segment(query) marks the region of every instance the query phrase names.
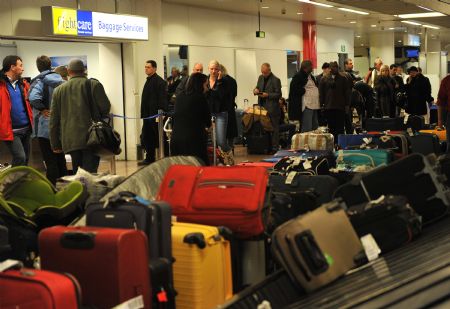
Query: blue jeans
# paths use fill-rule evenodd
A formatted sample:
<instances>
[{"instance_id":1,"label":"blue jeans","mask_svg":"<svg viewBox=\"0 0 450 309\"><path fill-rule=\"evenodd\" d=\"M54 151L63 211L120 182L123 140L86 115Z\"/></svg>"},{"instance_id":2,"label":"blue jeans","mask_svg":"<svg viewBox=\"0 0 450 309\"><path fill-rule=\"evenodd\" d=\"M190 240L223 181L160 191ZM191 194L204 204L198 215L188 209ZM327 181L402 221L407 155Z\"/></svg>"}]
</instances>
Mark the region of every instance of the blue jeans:
<instances>
[{"instance_id":1,"label":"blue jeans","mask_svg":"<svg viewBox=\"0 0 450 309\"><path fill-rule=\"evenodd\" d=\"M13 141L5 141L5 143L10 152L12 156L12 161L11 166L24 166L28 165L30 146L31 128L27 129L29 130L18 132L14 132L13 135L14 138Z\"/></svg>"},{"instance_id":2,"label":"blue jeans","mask_svg":"<svg viewBox=\"0 0 450 309\"><path fill-rule=\"evenodd\" d=\"M226 134L227 134L228 112L221 112L219 113L215 113L211 114L216 118L216 138L217 144L222 150L223 151L227 152L231 149L229 145L228 144Z\"/></svg>"},{"instance_id":3,"label":"blue jeans","mask_svg":"<svg viewBox=\"0 0 450 309\"><path fill-rule=\"evenodd\" d=\"M99 167L100 157L94 154L91 150L87 149L81 149L83 150L78 150L70 152L69 153L71 156L72 160L72 164L73 174L76 174L77 171L79 167L80 167L88 172L93 173L97 173L98 167Z\"/></svg>"},{"instance_id":4,"label":"blue jeans","mask_svg":"<svg viewBox=\"0 0 450 309\"><path fill-rule=\"evenodd\" d=\"M318 128L318 110L308 109L310 108L305 108L305 109L302 114L301 132L306 132L310 131L315 130Z\"/></svg>"}]
</instances>

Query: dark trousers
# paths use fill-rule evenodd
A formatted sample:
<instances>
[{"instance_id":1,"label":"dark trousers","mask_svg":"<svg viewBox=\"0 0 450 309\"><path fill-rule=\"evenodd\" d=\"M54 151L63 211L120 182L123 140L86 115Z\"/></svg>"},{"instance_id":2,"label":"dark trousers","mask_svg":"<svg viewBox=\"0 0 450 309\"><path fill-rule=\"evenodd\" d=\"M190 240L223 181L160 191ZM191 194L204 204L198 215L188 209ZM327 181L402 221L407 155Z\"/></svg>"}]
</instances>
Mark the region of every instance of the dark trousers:
<instances>
[{"instance_id":1,"label":"dark trousers","mask_svg":"<svg viewBox=\"0 0 450 309\"><path fill-rule=\"evenodd\" d=\"M75 175L79 167L91 173L97 173L98 168L100 160L100 157L96 155L89 149L81 149L83 150L78 150L70 152L68 153L70 154L72 159L73 172Z\"/></svg>"},{"instance_id":2,"label":"dark trousers","mask_svg":"<svg viewBox=\"0 0 450 309\"><path fill-rule=\"evenodd\" d=\"M24 166L28 165L30 146L31 128L27 129L29 130L25 130L18 132L13 132L13 141L5 141L5 143L10 152L12 156L12 161L11 166Z\"/></svg>"},{"instance_id":3,"label":"dark trousers","mask_svg":"<svg viewBox=\"0 0 450 309\"><path fill-rule=\"evenodd\" d=\"M61 177L67 175L67 170L66 166L65 153L54 153L52 150L49 139L41 137L38 138L40 148L46 167L46 176L51 183L56 184L56 180Z\"/></svg>"},{"instance_id":4,"label":"dark trousers","mask_svg":"<svg viewBox=\"0 0 450 309\"><path fill-rule=\"evenodd\" d=\"M345 113L345 130L346 134L353 134L353 129L354 131L353 124L353 114L351 108L350 111Z\"/></svg>"},{"instance_id":5,"label":"dark trousers","mask_svg":"<svg viewBox=\"0 0 450 309\"><path fill-rule=\"evenodd\" d=\"M331 134L333 134L336 143L339 134L344 134L345 132L345 122L346 114L344 110L328 109L329 110L325 110L325 116L327 120L329 130Z\"/></svg>"},{"instance_id":6,"label":"dark trousers","mask_svg":"<svg viewBox=\"0 0 450 309\"><path fill-rule=\"evenodd\" d=\"M155 119L144 119L143 123L141 135L141 143L146 153L146 157L145 160L149 162L155 162L155 151L159 144L158 129L158 123L156 123Z\"/></svg>"}]
</instances>

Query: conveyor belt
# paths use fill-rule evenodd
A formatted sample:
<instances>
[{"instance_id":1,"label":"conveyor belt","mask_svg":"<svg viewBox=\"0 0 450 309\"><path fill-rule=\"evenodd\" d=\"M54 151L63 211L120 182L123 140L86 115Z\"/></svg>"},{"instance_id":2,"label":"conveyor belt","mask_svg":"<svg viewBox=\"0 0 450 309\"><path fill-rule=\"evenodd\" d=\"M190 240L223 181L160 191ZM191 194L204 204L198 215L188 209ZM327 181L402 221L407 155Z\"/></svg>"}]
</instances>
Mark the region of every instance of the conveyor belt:
<instances>
[{"instance_id":1,"label":"conveyor belt","mask_svg":"<svg viewBox=\"0 0 450 309\"><path fill-rule=\"evenodd\" d=\"M445 302L448 306L450 299L450 218L446 218L431 226L427 227L419 238L413 242L376 260L371 263L350 272L335 282L309 295L301 296L300 300L287 307L291 309L298 308L403 308L415 308L436 305Z\"/></svg>"}]
</instances>

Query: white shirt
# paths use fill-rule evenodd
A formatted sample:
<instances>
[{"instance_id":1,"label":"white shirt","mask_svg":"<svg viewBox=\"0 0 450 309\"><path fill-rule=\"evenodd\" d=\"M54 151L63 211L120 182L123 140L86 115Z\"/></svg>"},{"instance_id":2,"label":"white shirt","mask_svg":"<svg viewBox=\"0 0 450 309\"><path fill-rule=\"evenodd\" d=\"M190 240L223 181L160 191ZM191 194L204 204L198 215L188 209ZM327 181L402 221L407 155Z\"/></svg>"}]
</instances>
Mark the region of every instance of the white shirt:
<instances>
[{"instance_id":1,"label":"white shirt","mask_svg":"<svg viewBox=\"0 0 450 309\"><path fill-rule=\"evenodd\" d=\"M302 112L306 107L309 109L313 109L315 110L320 109L319 94L319 90L318 88L309 74L308 79L308 80L305 86L305 93L303 97L302 98Z\"/></svg>"}]
</instances>

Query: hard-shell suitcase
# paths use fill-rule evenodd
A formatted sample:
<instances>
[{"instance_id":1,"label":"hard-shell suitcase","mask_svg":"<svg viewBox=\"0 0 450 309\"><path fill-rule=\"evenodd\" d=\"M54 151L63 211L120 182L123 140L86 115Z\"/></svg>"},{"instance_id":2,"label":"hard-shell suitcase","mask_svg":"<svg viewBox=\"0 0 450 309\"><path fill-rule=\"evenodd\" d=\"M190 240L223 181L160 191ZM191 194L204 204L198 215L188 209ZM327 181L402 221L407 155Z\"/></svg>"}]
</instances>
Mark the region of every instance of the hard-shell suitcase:
<instances>
[{"instance_id":1,"label":"hard-shell suitcase","mask_svg":"<svg viewBox=\"0 0 450 309\"><path fill-rule=\"evenodd\" d=\"M209 226L194 224L177 222L173 222L172 229L172 242L173 254L176 261L174 264L174 277L175 287L178 293L176 300L176 307L179 309L186 308L193 309L214 308L232 296L232 279L230 247L229 243L221 234L220 228Z\"/></svg>"},{"instance_id":2,"label":"hard-shell suitcase","mask_svg":"<svg viewBox=\"0 0 450 309\"><path fill-rule=\"evenodd\" d=\"M158 303L158 294L163 293L167 295L168 307L175 308L174 300L175 292L173 288L173 283L172 266L173 260L171 246L171 210L169 205L164 202L150 202L130 192L120 192L119 194L109 197L106 203L101 203L91 204L87 209L86 213L87 217L86 222L87 226L91 226L142 230L147 236L149 246L150 265L154 302Z\"/></svg>"},{"instance_id":3,"label":"hard-shell suitcase","mask_svg":"<svg viewBox=\"0 0 450 309\"><path fill-rule=\"evenodd\" d=\"M406 127L404 123L404 118L402 117L398 117L396 118L368 118L365 123L365 127L366 131L388 131L386 130L402 131L406 129Z\"/></svg>"},{"instance_id":4,"label":"hard-shell suitcase","mask_svg":"<svg viewBox=\"0 0 450 309\"><path fill-rule=\"evenodd\" d=\"M253 285L236 294L226 302L218 307L218 309L247 309L262 308L282 308L296 301L303 292L297 288L284 270L278 270L278 271L266 277L264 280Z\"/></svg>"},{"instance_id":5,"label":"hard-shell suitcase","mask_svg":"<svg viewBox=\"0 0 450 309\"><path fill-rule=\"evenodd\" d=\"M326 133L311 131L312 132L298 133L293 135L291 143L291 149L298 150L298 149L319 150L327 150L332 151L334 148L334 136L330 133Z\"/></svg>"},{"instance_id":6,"label":"hard-shell suitcase","mask_svg":"<svg viewBox=\"0 0 450 309\"><path fill-rule=\"evenodd\" d=\"M83 293L83 305L94 306L100 308L111 308L126 301L142 302L144 308L151 308L152 299L148 260L148 242L144 232L136 230L89 227L72 227L56 226L42 230L39 236L39 243L42 269L60 272L68 272L75 276L80 283Z\"/></svg>"},{"instance_id":7,"label":"hard-shell suitcase","mask_svg":"<svg viewBox=\"0 0 450 309\"><path fill-rule=\"evenodd\" d=\"M339 200L334 200L311 212L287 222L276 229L272 236L272 248L276 259L287 272L293 281L309 292L313 291L335 280L349 270L365 261L365 255L362 245L351 224L344 209L346 204Z\"/></svg>"},{"instance_id":8,"label":"hard-shell suitcase","mask_svg":"<svg viewBox=\"0 0 450 309\"><path fill-rule=\"evenodd\" d=\"M369 234L373 237L381 251L381 255L398 248L403 245L410 242L420 234L422 225L420 216L410 207L407 199L403 196L397 196L389 195L383 197L379 200L366 203L354 206L348 208L347 213L354 228L359 237L363 237Z\"/></svg>"},{"instance_id":9,"label":"hard-shell suitcase","mask_svg":"<svg viewBox=\"0 0 450 309\"><path fill-rule=\"evenodd\" d=\"M342 197L348 206L351 206L378 199L382 195L390 194L406 196L411 206L418 214L422 216L422 222L425 224L440 218L449 213L450 199L450 191L444 184L445 178L437 170L435 166L435 159L416 153L395 161L387 166L381 166L369 172L354 177L352 181L339 187L335 193L335 197Z\"/></svg>"},{"instance_id":10,"label":"hard-shell suitcase","mask_svg":"<svg viewBox=\"0 0 450 309\"><path fill-rule=\"evenodd\" d=\"M23 309L78 309L81 304L81 289L76 279L72 275L41 270L24 268L20 269L11 269L0 273L0 308L5 309L14 309L18 308Z\"/></svg>"},{"instance_id":11,"label":"hard-shell suitcase","mask_svg":"<svg viewBox=\"0 0 450 309\"><path fill-rule=\"evenodd\" d=\"M392 162L394 157L392 151L383 149L363 149L361 150L340 150L336 153L337 161L336 159L337 165L342 164L353 166L362 165L368 165L374 167Z\"/></svg>"},{"instance_id":12,"label":"hard-shell suitcase","mask_svg":"<svg viewBox=\"0 0 450 309\"><path fill-rule=\"evenodd\" d=\"M264 231L269 209L266 201L268 178L267 170L262 167L235 166L229 167L200 167L175 165L169 169L161 185L157 199L167 201L171 206L173 215L177 216L179 221L219 226L225 226L232 230L235 236L244 238L261 235Z\"/></svg>"},{"instance_id":13,"label":"hard-shell suitcase","mask_svg":"<svg viewBox=\"0 0 450 309\"><path fill-rule=\"evenodd\" d=\"M432 130L420 130L419 133L428 134L433 134L437 135L439 139L441 142L446 141L446 130L442 130L434 129Z\"/></svg>"}]
</instances>

